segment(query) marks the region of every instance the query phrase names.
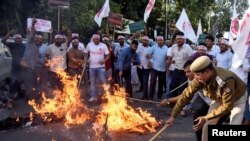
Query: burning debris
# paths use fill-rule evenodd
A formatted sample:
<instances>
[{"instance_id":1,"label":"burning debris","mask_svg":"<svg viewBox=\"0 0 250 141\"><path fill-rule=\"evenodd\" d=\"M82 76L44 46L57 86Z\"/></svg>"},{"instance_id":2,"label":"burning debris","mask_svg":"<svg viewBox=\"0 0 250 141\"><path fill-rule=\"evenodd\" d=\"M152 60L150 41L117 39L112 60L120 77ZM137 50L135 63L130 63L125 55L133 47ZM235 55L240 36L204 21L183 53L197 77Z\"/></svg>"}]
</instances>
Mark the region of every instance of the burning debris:
<instances>
[{"instance_id":1,"label":"burning debris","mask_svg":"<svg viewBox=\"0 0 250 141\"><path fill-rule=\"evenodd\" d=\"M9 124L4 124L5 128L16 126L23 126L23 127L35 125L38 123L49 123L59 121L64 121L65 126L84 124L87 120L93 122L93 130L95 131L97 140L111 140L111 137L109 136L109 132L128 132L144 134L156 132L157 127L159 127L159 122L149 113L145 111L140 108L134 108L128 105L127 98L126 99L127 94L123 88L118 88L114 90L114 94L111 94L108 86L104 85L105 92L102 98L103 102L98 110L94 111L86 106L81 98L79 90L77 86L78 78L76 77L70 77L66 72L62 71L57 71L57 74L61 81L63 85L63 89L59 90L57 89L53 91L53 97L47 97L43 92L42 97L40 102L33 100L28 101L28 104L34 107L35 113L31 113L24 117L10 118L7 120Z\"/></svg>"},{"instance_id":2,"label":"burning debris","mask_svg":"<svg viewBox=\"0 0 250 141\"><path fill-rule=\"evenodd\" d=\"M160 125L159 124L153 116L149 113L145 111L144 111L140 108L135 109L127 104L126 93L124 89L119 87L117 91L116 89L113 96L109 91L109 90L108 86L104 86L105 88L105 92L106 92L102 99L106 100L106 102L101 105L101 110L98 116L97 117L96 122L93 127L95 131L99 128L104 128L102 127L106 122L109 131L126 131L144 134L152 132L156 132L156 128Z\"/></svg>"},{"instance_id":3,"label":"burning debris","mask_svg":"<svg viewBox=\"0 0 250 141\"><path fill-rule=\"evenodd\" d=\"M54 98L46 98L45 94L42 95L42 103L40 104L36 103L34 99L28 102L34 109L37 113L41 114L42 118L46 121L51 121L52 119L46 115L51 112L57 118L64 118L65 120L65 124L68 128L69 125L76 124L81 124L85 122L86 120L90 119L89 112L90 111L84 104L80 97L80 93L77 87L77 77L70 77L63 71L58 71L57 73L59 77L60 77L64 87L63 86L63 91L58 90L54 90L53 95L54 93Z\"/></svg>"}]
</instances>

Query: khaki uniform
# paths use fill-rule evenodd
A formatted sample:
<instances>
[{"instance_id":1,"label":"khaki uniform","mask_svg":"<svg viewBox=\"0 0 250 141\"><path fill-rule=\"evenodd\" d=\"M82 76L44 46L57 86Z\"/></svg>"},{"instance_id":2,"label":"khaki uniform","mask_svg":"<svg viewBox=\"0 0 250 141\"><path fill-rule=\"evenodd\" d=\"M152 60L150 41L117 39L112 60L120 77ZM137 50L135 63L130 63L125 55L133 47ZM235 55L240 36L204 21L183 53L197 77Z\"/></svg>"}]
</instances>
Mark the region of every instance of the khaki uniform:
<instances>
[{"instance_id":1,"label":"khaki uniform","mask_svg":"<svg viewBox=\"0 0 250 141\"><path fill-rule=\"evenodd\" d=\"M218 117L220 117L230 112L234 106L234 102L235 102L245 94L246 90L246 85L237 75L230 71L226 70L222 68L215 68L213 75L213 77L209 84L204 84L200 83L194 79L191 83L183 92L180 98L176 104L173 110L172 115L174 117L176 117L179 112L181 111L182 107L188 103L196 92L201 89L203 90L204 95L221 104L218 108L214 110L210 113L205 116L206 120L209 120Z\"/></svg>"},{"instance_id":2,"label":"khaki uniform","mask_svg":"<svg viewBox=\"0 0 250 141\"><path fill-rule=\"evenodd\" d=\"M171 117L176 117L181 110L183 106L191 100L194 95L198 90L202 89L205 96L209 97L213 101L210 106L210 108L207 115L204 117L207 121L203 127L202 141L207 141L207 133L208 133L207 129L208 125L212 125L217 124L219 118L231 112L230 117L230 124L241 124L243 117L245 108L247 92L246 94L246 85L237 75L230 71L216 66L213 72L213 76L210 82L206 84L200 83L196 80L193 80L191 84L184 90L181 96L175 106L172 113Z\"/></svg>"},{"instance_id":3,"label":"khaki uniform","mask_svg":"<svg viewBox=\"0 0 250 141\"><path fill-rule=\"evenodd\" d=\"M195 93L199 90L203 90L203 94L211 99L212 101L209 108L208 114L205 116L206 122L203 127L202 136L202 141L208 141L208 125L215 125L221 117L229 113L230 113L230 125L238 125L242 123L246 102L247 97L246 86L244 82L234 73L228 70L219 67L215 67L212 71L212 78L209 82L201 83L194 79L188 87L184 90L174 108L171 116L175 118L185 104L191 100ZM208 56L202 56L194 60L190 67L190 70L197 73L202 72L207 68L211 68L211 62Z\"/></svg>"}]
</instances>

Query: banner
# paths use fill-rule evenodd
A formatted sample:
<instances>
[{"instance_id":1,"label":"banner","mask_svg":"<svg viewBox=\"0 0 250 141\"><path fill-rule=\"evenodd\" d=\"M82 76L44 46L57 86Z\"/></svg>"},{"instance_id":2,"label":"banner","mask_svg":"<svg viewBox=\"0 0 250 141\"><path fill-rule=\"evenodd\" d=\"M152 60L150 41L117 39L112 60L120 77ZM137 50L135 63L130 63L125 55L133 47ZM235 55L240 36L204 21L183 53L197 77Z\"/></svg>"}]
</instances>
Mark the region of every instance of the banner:
<instances>
[{"instance_id":1,"label":"banner","mask_svg":"<svg viewBox=\"0 0 250 141\"><path fill-rule=\"evenodd\" d=\"M232 45L233 45L234 41L232 40L237 37L239 29L239 22L238 15L236 11L236 0L234 0L233 13L232 18L230 19L232 19L230 27L229 38L229 44Z\"/></svg>"},{"instance_id":2,"label":"banner","mask_svg":"<svg viewBox=\"0 0 250 141\"><path fill-rule=\"evenodd\" d=\"M46 32L51 33L52 31L51 21L40 19L36 19L37 23L36 21L35 27L36 31ZM30 28L32 27L32 22L33 18L28 18L27 21L27 27Z\"/></svg>"},{"instance_id":3,"label":"banner","mask_svg":"<svg viewBox=\"0 0 250 141\"><path fill-rule=\"evenodd\" d=\"M189 20L189 19L186 13L184 7L179 18L175 26L181 31L184 33L185 37L194 43L197 41L197 38L194 31L190 21Z\"/></svg>"},{"instance_id":4,"label":"banner","mask_svg":"<svg viewBox=\"0 0 250 141\"><path fill-rule=\"evenodd\" d=\"M108 21L109 24L114 26L118 26L121 27L122 25L122 23L123 15L115 13L109 12Z\"/></svg>"},{"instance_id":5,"label":"banner","mask_svg":"<svg viewBox=\"0 0 250 141\"><path fill-rule=\"evenodd\" d=\"M94 18L95 22L97 23L100 28L101 26L102 18L110 16L109 15L110 9L109 4L109 0L106 0L104 4L101 9L97 12Z\"/></svg>"},{"instance_id":6,"label":"banner","mask_svg":"<svg viewBox=\"0 0 250 141\"><path fill-rule=\"evenodd\" d=\"M235 44L233 47L234 53L232 61L232 65L233 69L237 69L238 67L242 65L243 61L245 58L247 50L249 45L250 39L250 17L246 17L246 19L244 19L244 24L241 26L242 30L240 34L239 34Z\"/></svg>"},{"instance_id":7,"label":"banner","mask_svg":"<svg viewBox=\"0 0 250 141\"><path fill-rule=\"evenodd\" d=\"M70 5L69 0L49 0L48 3L49 6L52 7L60 7L69 6Z\"/></svg>"},{"instance_id":8,"label":"banner","mask_svg":"<svg viewBox=\"0 0 250 141\"><path fill-rule=\"evenodd\" d=\"M139 31L143 31L144 29L144 25L145 27L144 21L140 21L138 22L137 22L130 24L129 25L130 32L131 34L136 32Z\"/></svg>"},{"instance_id":9,"label":"banner","mask_svg":"<svg viewBox=\"0 0 250 141\"><path fill-rule=\"evenodd\" d=\"M155 0L149 0L149 2L145 10L144 15L144 22L147 23L147 20L154 6L155 2Z\"/></svg>"}]
</instances>

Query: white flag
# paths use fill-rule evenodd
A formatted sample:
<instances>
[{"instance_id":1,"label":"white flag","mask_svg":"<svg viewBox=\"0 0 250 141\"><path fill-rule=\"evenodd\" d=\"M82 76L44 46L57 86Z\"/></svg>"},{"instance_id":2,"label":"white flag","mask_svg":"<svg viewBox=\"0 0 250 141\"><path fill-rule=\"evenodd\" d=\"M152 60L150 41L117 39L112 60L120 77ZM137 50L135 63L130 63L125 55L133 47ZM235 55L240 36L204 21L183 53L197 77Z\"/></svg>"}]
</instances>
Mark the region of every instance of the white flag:
<instances>
[{"instance_id":1,"label":"white flag","mask_svg":"<svg viewBox=\"0 0 250 141\"><path fill-rule=\"evenodd\" d=\"M155 0L149 0L149 2L145 10L144 16L144 20L146 24L147 22L147 20L154 6L155 2Z\"/></svg>"},{"instance_id":2,"label":"white flag","mask_svg":"<svg viewBox=\"0 0 250 141\"><path fill-rule=\"evenodd\" d=\"M242 19L239 20L240 25L239 23L240 27L238 33L239 35L241 33L243 28L246 23L246 19L250 17L250 7L248 7L248 8L245 12L242 18Z\"/></svg>"},{"instance_id":3,"label":"white flag","mask_svg":"<svg viewBox=\"0 0 250 141\"><path fill-rule=\"evenodd\" d=\"M195 43L197 40L197 38L194 31L192 26L186 13L184 7L182 11L182 12L175 26L186 35L184 36L189 39L191 41Z\"/></svg>"},{"instance_id":4,"label":"white flag","mask_svg":"<svg viewBox=\"0 0 250 141\"><path fill-rule=\"evenodd\" d=\"M233 10L233 14L231 20L232 20L231 23L230 27L229 40L229 44L232 45L233 45L233 41L234 43L233 39L237 37L239 29L239 22L238 15L236 11L236 0L234 0Z\"/></svg>"},{"instance_id":5,"label":"white flag","mask_svg":"<svg viewBox=\"0 0 250 141\"><path fill-rule=\"evenodd\" d=\"M201 20L199 18L199 22L197 32L197 41L198 39L200 34L202 34L202 29Z\"/></svg>"},{"instance_id":6,"label":"white flag","mask_svg":"<svg viewBox=\"0 0 250 141\"><path fill-rule=\"evenodd\" d=\"M110 16L109 15L110 9L109 4L109 0L106 0L103 6L102 7L97 13L94 18L95 22L99 25L99 28L101 26L102 18Z\"/></svg>"},{"instance_id":7,"label":"white flag","mask_svg":"<svg viewBox=\"0 0 250 141\"><path fill-rule=\"evenodd\" d=\"M244 21L241 27L242 31L241 32L238 36L236 40L236 42L234 46L233 44L234 55L232 61L232 67L233 69L237 69L238 67L242 65L243 61L245 58L247 50L249 45L250 39L250 16L248 16L248 18L247 16L245 20L244 18Z\"/></svg>"}]
</instances>

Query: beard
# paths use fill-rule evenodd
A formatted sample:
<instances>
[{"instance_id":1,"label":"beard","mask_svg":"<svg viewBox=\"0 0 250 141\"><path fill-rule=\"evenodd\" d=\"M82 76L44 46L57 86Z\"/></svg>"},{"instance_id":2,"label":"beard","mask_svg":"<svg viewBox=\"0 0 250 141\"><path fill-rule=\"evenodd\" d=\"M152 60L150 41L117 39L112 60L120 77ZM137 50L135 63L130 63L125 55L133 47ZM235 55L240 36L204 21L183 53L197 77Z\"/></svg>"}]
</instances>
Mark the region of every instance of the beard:
<instances>
[{"instance_id":1,"label":"beard","mask_svg":"<svg viewBox=\"0 0 250 141\"><path fill-rule=\"evenodd\" d=\"M132 49L131 48L131 53L134 54L136 53L136 51Z\"/></svg>"},{"instance_id":2,"label":"beard","mask_svg":"<svg viewBox=\"0 0 250 141\"><path fill-rule=\"evenodd\" d=\"M57 47L61 46L62 43L58 42L55 42L55 44Z\"/></svg>"},{"instance_id":3,"label":"beard","mask_svg":"<svg viewBox=\"0 0 250 141\"><path fill-rule=\"evenodd\" d=\"M35 44L37 45L35 46L39 47L43 44L40 42Z\"/></svg>"},{"instance_id":4,"label":"beard","mask_svg":"<svg viewBox=\"0 0 250 141\"><path fill-rule=\"evenodd\" d=\"M73 45L73 48L77 49L78 47L78 45Z\"/></svg>"}]
</instances>

